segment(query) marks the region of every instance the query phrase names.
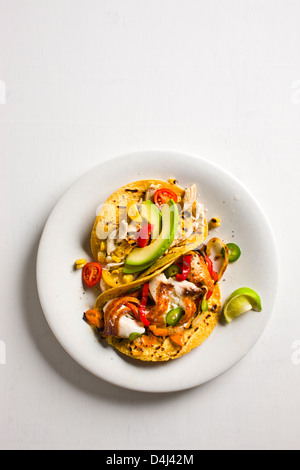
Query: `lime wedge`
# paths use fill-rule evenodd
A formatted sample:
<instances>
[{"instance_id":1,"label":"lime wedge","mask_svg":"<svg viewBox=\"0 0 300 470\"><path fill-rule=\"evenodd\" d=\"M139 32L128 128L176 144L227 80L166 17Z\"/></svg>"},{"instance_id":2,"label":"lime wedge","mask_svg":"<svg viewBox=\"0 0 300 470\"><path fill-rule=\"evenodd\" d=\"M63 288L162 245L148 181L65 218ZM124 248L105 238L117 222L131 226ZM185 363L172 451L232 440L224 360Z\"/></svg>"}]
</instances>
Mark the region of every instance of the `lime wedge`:
<instances>
[{"instance_id":1,"label":"lime wedge","mask_svg":"<svg viewBox=\"0 0 300 470\"><path fill-rule=\"evenodd\" d=\"M261 300L258 294L254 290L245 287L235 290L226 301L224 307L223 311L225 320L229 323L237 317L251 310L260 311L262 310Z\"/></svg>"}]
</instances>

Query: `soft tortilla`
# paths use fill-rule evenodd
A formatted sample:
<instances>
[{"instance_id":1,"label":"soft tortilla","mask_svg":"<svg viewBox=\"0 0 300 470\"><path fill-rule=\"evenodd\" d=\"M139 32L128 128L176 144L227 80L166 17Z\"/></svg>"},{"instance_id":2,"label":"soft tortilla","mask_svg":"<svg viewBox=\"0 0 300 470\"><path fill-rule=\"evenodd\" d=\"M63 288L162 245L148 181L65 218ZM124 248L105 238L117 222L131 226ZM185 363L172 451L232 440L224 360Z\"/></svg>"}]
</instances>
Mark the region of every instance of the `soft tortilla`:
<instances>
[{"instance_id":1,"label":"soft tortilla","mask_svg":"<svg viewBox=\"0 0 300 470\"><path fill-rule=\"evenodd\" d=\"M100 249L101 238L98 238L97 233L101 232L105 233L106 229L108 234L112 228L115 228L115 222L118 225L122 208L133 202L138 203L142 197L144 198L145 193L151 185L160 185L173 191L178 196L182 197L184 193L184 190L178 186L161 180L140 180L128 184L115 191L106 201L103 205L95 220L91 235L91 248L93 256L97 261L97 256ZM131 192L136 190L136 192Z\"/></svg>"},{"instance_id":2,"label":"soft tortilla","mask_svg":"<svg viewBox=\"0 0 300 470\"><path fill-rule=\"evenodd\" d=\"M122 339L110 336L107 339L108 343L121 353L136 359L149 362L160 362L178 358L186 354L201 344L211 335L217 324L221 313L221 301L220 288L216 284L213 294L208 302L209 306L208 311L199 315L197 325L184 331L184 346L180 347L174 343L169 337L165 338L159 338L155 345L150 347L144 347L140 348L134 341L130 343L128 339Z\"/></svg>"},{"instance_id":3,"label":"soft tortilla","mask_svg":"<svg viewBox=\"0 0 300 470\"><path fill-rule=\"evenodd\" d=\"M93 256L97 261L101 242L101 238L98 237L99 233L108 233L116 227L115 222L119 223L120 211L123 206L127 206L130 201L139 202L151 185L159 185L172 190L178 196L183 197L185 190L178 186L161 180L143 180L130 183L116 191L109 197L98 214L94 223L91 236L91 248ZM204 218L204 224L194 233L187 239L181 242L176 246L170 247L166 254L156 261L145 271L139 275L136 281L131 284L132 288L142 283L146 282L149 275L155 273L157 274L168 267L178 257L189 251L199 247L207 237L208 229L207 221ZM102 294L105 301L109 300L127 291L128 285L123 283L120 287L109 289L113 297L107 291ZM107 227L107 232L104 231L104 227Z\"/></svg>"}]
</instances>

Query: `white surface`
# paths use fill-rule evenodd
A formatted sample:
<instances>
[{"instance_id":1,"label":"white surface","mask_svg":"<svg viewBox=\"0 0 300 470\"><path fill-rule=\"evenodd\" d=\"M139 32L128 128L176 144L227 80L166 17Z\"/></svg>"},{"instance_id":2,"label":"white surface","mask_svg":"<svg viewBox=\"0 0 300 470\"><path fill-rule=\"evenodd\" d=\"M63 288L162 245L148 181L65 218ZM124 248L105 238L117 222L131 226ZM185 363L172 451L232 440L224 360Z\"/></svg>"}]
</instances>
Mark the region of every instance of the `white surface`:
<instances>
[{"instance_id":1,"label":"white surface","mask_svg":"<svg viewBox=\"0 0 300 470\"><path fill-rule=\"evenodd\" d=\"M6 365L0 364L0 445L2 449L33 448L119 449L162 448L176 449L243 448L299 448L300 436L300 374L299 353L300 329L298 273L299 253L297 246L299 229L300 75L299 0L187 0L183 1L97 0L0 0L0 89L1 194L2 220L1 267L1 364L5 345ZM201 155L229 170L250 189L268 215L275 232L280 252L281 275L279 297L269 325L253 350L235 367L215 380L189 391L160 395L127 391L101 381L73 361L55 339L43 316L37 295L35 276L36 252L42 229L50 211L69 185L84 172L111 156L147 148L171 148Z\"/></svg>"},{"instance_id":2,"label":"white surface","mask_svg":"<svg viewBox=\"0 0 300 470\"><path fill-rule=\"evenodd\" d=\"M48 219L39 246L37 261L37 283L40 302L50 327L61 344L74 359L95 375L112 383L129 389L147 392L170 392L188 389L207 382L228 370L248 353L261 335L270 318L277 293L278 281L278 269L277 250L269 223L253 196L236 179L219 167L200 157L172 151L142 151L124 155L109 160L92 169L77 180L61 198ZM133 181L155 178L166 181L172 176L176 178L183 188L196 184L197 198L205 207L208 221L217 214L222 219L222 227L210 232L208 238L219 237L227 242L236 241L244 253L237 264L230 264L220 283L223 302L236 289L246 286L254 289L261 296L263 311L259 314L252 312L241 317L227 327L221 320L213 333L202 345L181 359L162 364L147 364L126 358L96 339L89 326L82 322L82 312L94 306L97 293L93 289L89 291L82 288L81 272L74 273L73 266L75 259L82 258L92 261L89 240L99 202L104 203L113 191ZM101 179L103 183L101 187L96 184Z\"/></svg>"}]
</instances>

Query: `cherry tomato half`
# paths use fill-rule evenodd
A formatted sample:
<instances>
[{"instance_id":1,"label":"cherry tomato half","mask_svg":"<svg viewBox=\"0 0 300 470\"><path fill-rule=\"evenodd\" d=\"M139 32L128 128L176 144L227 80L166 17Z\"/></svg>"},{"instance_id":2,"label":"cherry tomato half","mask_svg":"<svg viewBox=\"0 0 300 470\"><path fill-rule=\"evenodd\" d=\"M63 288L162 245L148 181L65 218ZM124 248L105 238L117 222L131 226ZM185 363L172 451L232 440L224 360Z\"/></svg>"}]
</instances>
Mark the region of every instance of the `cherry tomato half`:
<instances>
[{"instance_id":1,"label":"cherry tomato half","mask_svg":"<svg viewBox=\"0 0 300 470\"><path fill-rule=\"evenodd\" d=\"M100 280L102 272L102 268L100 264L95 262L90 262L85 265L82 272L82 276L83 280L88 287L91 287L98 283Z\"/></svg>"},{"instance_id":2,"label":"cherry tomato half","mask_svg":"<svg viewBox=\"0 0 300 470\"><path fill-rule=\"evenodd\" d=\"M84 313L84 317L83 317L86 322L92 326L94 326L99 329L103 328L104 325L103 320L103 315L98 310L94 309L90 309Z\"/></svg>"},{"instance_id":3,"label":"cherry tomato half","mask_svg":"<svg viewBox=\"0 0 300 470\"><path fill-rule=\"evenodd\" d=\"M166 203L171 199L173 199L176 203L178 199L176 194L172 191L167 188L161 188L157 190L154 195L154 203L158 205L162 205Z\"/></svg>"}]
</instances>

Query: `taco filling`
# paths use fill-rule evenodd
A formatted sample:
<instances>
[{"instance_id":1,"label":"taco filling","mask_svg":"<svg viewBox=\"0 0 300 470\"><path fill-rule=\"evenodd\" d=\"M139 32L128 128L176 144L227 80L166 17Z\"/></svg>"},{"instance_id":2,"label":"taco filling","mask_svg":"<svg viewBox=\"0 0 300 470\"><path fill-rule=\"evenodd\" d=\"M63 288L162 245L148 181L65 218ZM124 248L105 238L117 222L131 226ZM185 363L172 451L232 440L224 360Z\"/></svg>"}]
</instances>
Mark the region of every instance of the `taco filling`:
<instances>
[{"instance_id":1,"label":"taco filling","mask_svg":"<svg viewBox=\"0 0 300 470\"><path fill-rule=\"evenodd\" d=\"M200 344L210 335L217 323L220 312L220 293L218 283L219 279L218 274L213 271L204 251L190 251L179 258L165 270L154 275L146 282L139 286L130 289L122 295L116 295L108 300L105 294L100 295L93 310L86 312L84 319L113 346L122 353L146 361L164 361L182 356Z\"/></svg>"},{"instance_id":2,"label":"taco filling","mask_svg":"<svg viewBox=\"0 0 300 470\"><path fill-rule=\"evenodd\" d=\"M207 222L205 218L203 205L197 199L197 192L195 184L185 189L177 185L175 180L164 181L158 180L142 180L127 185L114 192L104 204L97 215L91 235L91 249L96 262L101 265L102 272L100 287L102 292L125 284L130 284L138 278L142 278L154 272L185 252L201 245L207 236Z\"/></svg>"},{"instance_id":3,"label":"taco filling","mask_svg":"<svg viewBox=\"0 0 300 470\"><path fill-rule=\"evenodd\" d=\"M82 268L82 280L87 287L101 288L94 307L84 313L84 320L111 345L122 353L144 361L165 361L182 356L200 344L210 335L217 324L221 309L219 282L228 264L229 254L226 246L219 238L214 238L203 244L209 232L203 205L197 200L197 191L195 183L184 189L174 180L141 180L122 187L110 196L97 214L91 234L91 250L95 260L88 263L83 259L76 260L76 268Z\"/></svg>"}]
</instances>

